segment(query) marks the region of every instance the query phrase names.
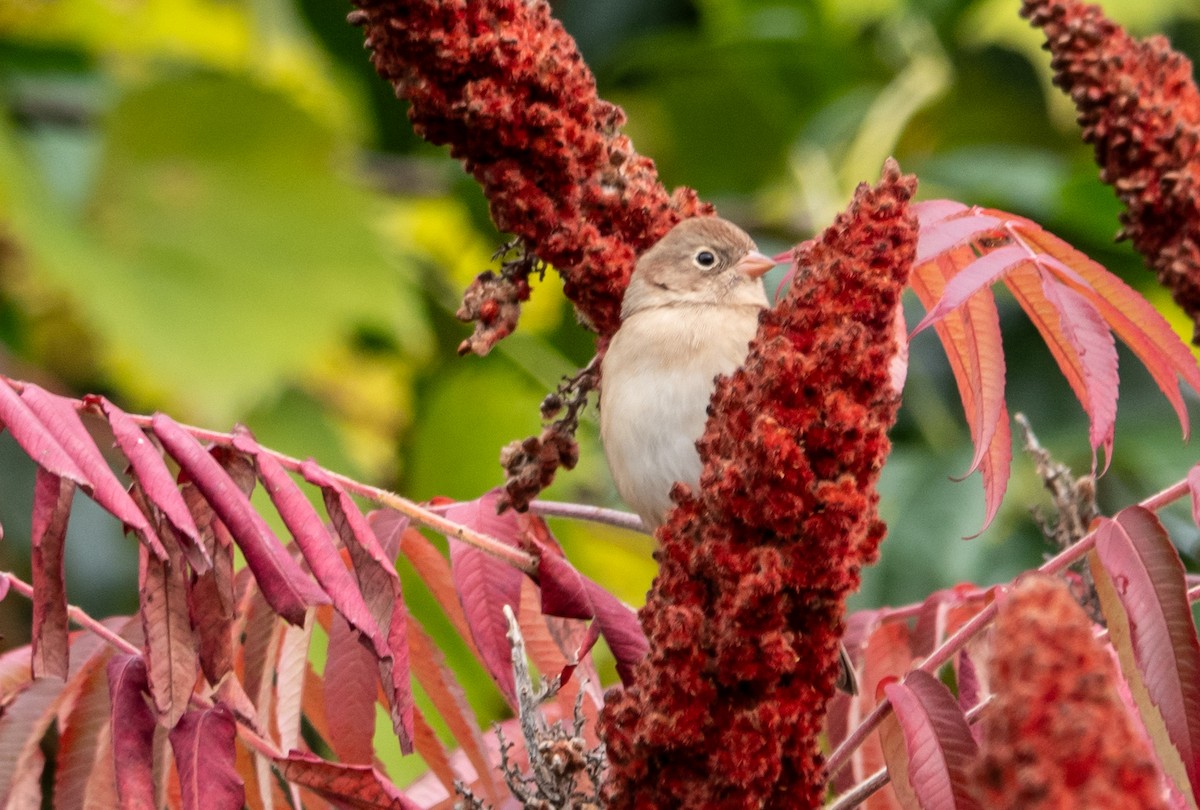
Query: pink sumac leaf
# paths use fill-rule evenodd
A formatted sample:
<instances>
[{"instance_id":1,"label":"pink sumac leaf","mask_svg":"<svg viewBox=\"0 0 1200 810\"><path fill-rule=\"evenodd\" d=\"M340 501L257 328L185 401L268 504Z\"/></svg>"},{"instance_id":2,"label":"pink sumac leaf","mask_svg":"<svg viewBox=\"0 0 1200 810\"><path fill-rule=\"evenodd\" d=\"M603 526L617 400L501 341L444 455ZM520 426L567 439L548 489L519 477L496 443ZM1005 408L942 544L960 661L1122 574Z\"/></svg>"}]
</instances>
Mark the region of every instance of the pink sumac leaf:
<instances>
[{"instance_id":1,"label":"pink sumac leaf","mask_svg":"<svg viewBox=\"0 0 1200 810\"><path fill-rule=\"evenodd\" d=\"M213 564L211 552L211 530L208 537L201 530L199 541L195 542L176 530L163 513L151 503L140 485L135 482L131 487L131 493L137 503L141 505L147 515L152 517L156 540L165 550L168 542L158 539L168 535L171 539L171 546L180 550L189 567L197 575L203 575L208 573ZM185 483L184 488L190 488L211 517L211 511L192 485Z\"/></svg>"},{"instance_id":2,"label":"pink sumac leaf","mask_svg":"<svg viewBox=\"0 0 1200 810\"><path fill-rule=\"evenodd\" d=\"M981 470L985 491L985 528L994 518L1005 492L1010 471L1011 439L1008 414L1005 403L1005 366L998 312L991 290L983 289L967 299L960 308L947 314L933 324L946 352L958 389L975 449L975 455L968 473L976 469ZM948 279L953 277L956 264L953 256L941 255L931 261L915 266L910 277L910 285L924 306L931 310L941 297Z\"/></svg>"},{"instance_id":3,"label":"pink sumac leaf","mask_svg":"<svg viewBox=\"0 0 1200 810\"><path fill-rule=\"evenodd\" d=\"M454 795L454 783L459 777L452 767L450 755L429 722L419 710L414 710L414 748L428 768L430 773L438 780L448 795Z\"/></svg>"},{"instance_id":4,"label":"pink sumac leaf","mask_svg":"<svg viewBox=\"0 0 1200 810\"><path fill-rule=\"evenodd\" d=\"M443 654L414 617L410 617L407 625L412 671L460 748L485 783L485 791L494 803L501 793L495 781L491 763L473 712L468 705L460 685L445 664Z\"/></svg>"},{"instance_id":5,"label":"pink sumac leaf","mask_svg":"<svg viewBox=\"0 0 1200 810\"><path fill-rule=\"evenodd\" d=\"M1017 296L1024 306L1027 301L1037 312L1025 309L1038 327L1089 416L1089 437L1093 450L1104 447L1107 460L1111 454L1117 406L1118 380L1118 359L1112 334L1099 312L1089 299L1067 286L1059 283L1050 273L1037 272L1041 290L1041 301L1031 295L1032 283ZM1058 330L1043 328L1040 320L1052 317L1044 311L1046 305L1053 309L1058 321ZM1010 290L1026 279L1022 272L1009 279Z\"/></svg>"},{"instance_id":6,"label":"pink sumac leaf","mask_svg":"<svg viewBox=\"0 0 1200 810\"><path fill-rule=\"evenodd\" d=\"M889 678L904 678L911 669L914 656L912 650L912 633L906 622L887 622L882 624L869 636L863 651L863 683L858 696L867 698L863 708L874 709L876 702L875 698L880 684Z\"/></svg>"},{"instance_id":7,"label":"pink sumac leaf","mask_svg":"<svg viewBox=\"0 0 1200 810\"><path fill-rule=\"evenodd\" d=\"M401 791L374 768L366 765L352 765L328 762L314 755L293 750L285 757L277 757L274 761L284 779L309 789L340 807L376 810L387 808L394 810L424 810L417 804L407 799Z\"/></svg>"},{"instance_id":8,"label":"pink sumac leaf","mask_svg":"<svg viewBox=\"0 0 1200 810\"><path fill-rule=\"evenodd\" d=\"M39 468L80 485L91 485L90 481L42 423L5 379L0 378L0 427L7 427L13 437Z\"/></svg>"},{"instance_id":9,"label":"pink sumac leaf","mask_svg":"<svg viewBox=\"0 0 1200 810\"><path fill-rule=\"evenodd\" d=\"M971 210L967 205L958 201L941 198L912 203L910 207L917 219L920 227L923 231L946 219L959 216Z\"/></svg>"},{"instance_id":10,"label":"pink sumac leaf","mask_svg":"<svg viewBox=\"0 0 1200 810\"><path fill-rule=\"evenodd\" d=\"M507 563L452 537L448 537L453 580L469 626L470 632L484 664L511 706L516 706L516 700L511 651L503 609L506 604L515 612L519 610L521 585L525 574ZM474 501L453 505L444 513L447 519L470 527L519 548L521 530L514 512L497 515L495 506L497 493L493 492Z\"/></svg>"},{"instance_id":11,"label":"pink sumac leaf","mask_svg":"<svg viewBox=\"0 0 1200 810\"><path fill-rule=\"evenodd\" d=\"M307 606L329 603L329 598L314 584L286 551L227 472L200 445L190 434L168 417L160 413L152 418L152 428L168 452L179 464L229 529L264 595L277 613L292 624L302 625Z\"/></svg>"},{"instance_id":12,"label":"pink sumac leaf","mask_svg":"<svg viewBox=\"0 0 1200 810\"><path fill-rule=\"evenodd\" d=\"M561 554L546 549L538 558L538 579L542 601L542 609L544 613L565 618L590 619L594 617L595 613L584 577Z\"/></svg>"},{"instance_id":13,"label":"pink sumac leaf","mask_svg":"<svg viewBox=\"0 0 1200 810\"><path fill-rule=\"evenodd\" d=\"M187 546L193 549L199 545L198 531L174 479L157 449L137 424L124 412L104 397L88 397L88 402L98 405L108 421L118 448L130 463L133 476L148 499L163 513ZM203 566L193 563L195 570L203 570Z\"/></svg>"},{"instance_id":14,"label":"pink sumac leaf","mask_svg":"<svg viewBox=\"0 0 1200 810\"><path fill-rule=\"evenodd\" d=\"M958 216L966 220L1002 217L1004 227L993 231L990 240L985 233L971 247L979 250L942 252L935 257L951 259L946 285L938 301L914 331L918 331L964 305L969 298L1002 278L1039 330L1091 421L1092 448L1110 445L1116 398L1116 355L1108 325L1090 300L1079 291L1066 292L1052 274L1050 265L1058 264L1053 257L1038 254L1014 227L1024 221L1001 212L986 212L973 210ZM931 227L935 232L949 228L957 220L949 219Z\"/></svg>"},{"instance_id":15,"label":"pink sumac leaf","mask_svg":"<svg viewBox=\"0 0 1200 810\"><path fill-rule=\"evenodd\" d=\"M24 768L19 772L17 780L12 784L6 799L5 807L17 810L31 810L42 807L45 803L45 798L42 791L43 774L46 763L46 757L40 748L32 750L27 763L28 767Z\"/></svg>"},{"instance_id":16,"label":"pink sumac leaf","mask_svg":"<svg viewBox=\"0 0 1200 810\"><path fill-rule=\"evenodd\" d=\"M227 677L221 687L245 686L238 689L226 688L220 700L224 705L242 716L253 715L253 727L266 734L272 718L276 664L285 624L272 609L254 583L246 568L238 576L238 589L241 594L238 610L241 619L238 623L237 671L241 678ZM238 746L238 772L249 787L248 798L251 807L271 807L274 789L273 782L269 777L269 759Z\"/></svg>"},{"instance_id":17,"label":"pink sumac leaf","mask_svg":"<svg viewBox=\"0 0 1200 810\"><path fill-rule=\"evenodd\" d=\"M838 744L878 704L880 697L880 684L888 680L901 678L910 670L913 660L909 628L905 622L886 622L876 627L869 635L863 649L859 691L855 697L838 693L835 697L836 704L844 700L847 706L845 720L841 723L836 738ZM838 784L841 789L847 789L853 782L863 780L885 765L885 761L879 737L871 734L851 758L850 768L845 769L846 782ZM885 787L866 801L867 810L878 810L895 807L897 800L893 792Z\"/></svg>"},{"instance_id":18,"label":"pink sumac leaf","mask_svg":"<svg viewBox=\"0 0 1200 810\"><path fill-rule=\"evenodd\" d=\"M374 647L378 656L390 654L379 620L386 617L386 613L373 613L367 605L364 592L360 592L361 582L354 581L324 524L300 489L276 460L263 451L253 458L258 464L258 475L300 549L317 580L329 595L337 612ZM348 496L342 500L337 498L337 492L323 492L326 509L337 533L352 556L355 552L364 553L364 540L355 534L355 527L371 545L377 545L364 517ZM353 508L358 520L353 528L349 523L348 508ZM245 450L248 446L245 437L239 437L234 444ZM382 586L383 582L372 582L373 586ZM334 504L334 509L329 509L330 498Z\"/></svg>"},{"instance_id":19,"label":"pink sumac leaf","mask_svg":"<svg viewBox=\"0 0 1200 810\"><path fill-rule=\"evenodd\" d=\"M989 696L987 690L986 675L968 650L964 649L955 658L956 683L958 692L958 702L964 712L979 704ZM977 733L977 728L973 734Z\"/></svg>"},{"instance_id":20,"label":"pink sumac leaf","mask_svg":"<svg viewBox=\"0 0 1200 810\"><path fill-rule=\"evenodd\" d=\"M616 660L618 672L624 683L631 683L633 666L645 656L648 645L635 611L597 584L579 573L567 560L554 550L543 549L538 562L538 578L543 598L542 609L546 614L574 618L593 618Z\"/></svg>"},{"instance_id":21,"label":"pink sumac leaf","mask_svg":"<svg viewBox=\"0 0 1200 810\"><path fill-rule=\"evenodd\" d=\"M1042 281L1046 297L1054 301L1062 316L1065 331L1070 339L1076 352L1083 359L1091 405L1089 437L1093 449L1105 448L1106 466L1111 460L1117 408L1118 388L1118 359L1113 335L1101 314L1088 298L1069 287L1056 281L1051 274L1043 272Z\"/></svg>"},{"instance_id":22,"label":"pink sumac leaf","mask_svg":"<svg viewBox=\"0 0 1200 810\"><path fill-rule=\"evenodd\" d=\"M65 679L68 669L68 609L65 588L65 541L70 510L75 488L74 483L38 467L36 477L32 521L32 542L31 561L33 590L32 669L34 677L52 676ZM0 388L8 388L1 381Z\"/></svg>"},{"instance_id":23,"label":"pink sumac leaf","mask_svg":"<svg viewBox=\"0 0 1200 810\"><path fill-rule=\"evenodd\" d=\"M390 656L379 658L381 682L386 693L394 732L397 736L402 753L406 755L412 753L413 747L414 702L411 681L410 655L408 643L408 613L399 588L398 577L387 631L387 640Z\"/></svg>"},{"instance_id":24,"label":"pink sumac leaf","mask_svg":"<svg viewBox=\"0 0 1200 810\"><path fill-rule=\"evenodd\" d=\"M953 321L986 286L1002 279L1038 329L1089 418L1089 439L1094 450L1105 449L1106 463L1110 458L1117 397L1117 358L1111 333L1115 331L1143 362L1175 410L1186 436L1189 421L1177 379L1180 375L1194 388L1200 387L1200 367L1169 325L1143 298L1101 266L1029 220L999 211L963 207L948 201L932 201L919 212L922 230L913 285L929 312L915 331L935 322L952 325L938 332L951 358L977 451L973 464L983 468L990 520L1007 478L1007 457L1000 475L999 439L981 443L979 426L992 423L979 417L980 406L990 399L979 395L979 383L989 377L975 370L969 324ZM931 291L928 277L940 275L944 283L944 289ZM991 327L983 344L993 345Z\"/></svg>"},{"instance_id":25,"label":"pink sumac leaf","mask_svg":"<svg viewBox=\"0 0 1200 810\"><path fill-rule=\"evenodd\" d=\"M913 335L918 333L961 306L970 298L993 284L1021 263L1029 259L1027 252L1018 245L1012 244L995 250L973 261L949 278L938 302L924 317L913 330Z\"/></svg>"},{"instance_id":26,"label":"pink sumac leaf","mask_svg":"<svg viewBox=\"0 0 1200 810\"><path fill-rule=\"evenodd\" d=\"M227 446L219 444L213 444L207 451L221 467L233 482L241 493L247 497L251 496L257 483L257 476L254 463L241 452ZM240 425L235 428L235 434L246 433L246 429Z\"/></svg>"},{"instance_id":27,"label":"pink sumac leaf","mask_svg":"<svg viewBox=\"0 0 1200 810\"><path fill-rule=\"evenodd\" d=\"M227 677L221 683L211 694L212 702L219 702L232 712L235 718L249 728L264 734L264 721L260 720L257 710L253 702L246 693L238 677ZM299 628L285 624L284 631L293 630L297 632L304 632Z\"/></svg>"},{"instance_id":28,"label":"pink sumac leaf","mask_svg":"<svg viewBox=\"0 0 1200 810\"><path fill-rule=\"evenodd\" d=\"M313 624L311 615L303 627L286 626L280 645L275 683L276 724L279 734L278 740L280 749L287 750L300 747L304 683Z\"/></svg>"},{"instance_id":29,"label":"pink sumac leaf","mask_svg":"<svg viewBox=\"0 0 1200 810\"><path fill-rule=\"evenodd\" d=\"M161 721L166 728L173 728L187 708L198 675L195 639L189 613L186 577L181 554L173 538L163 537L168 546L169 560L164 563L142 548L139 559L139 580L140 614L143 631L151 694Z\"/></svg>"},{"instance_id":30,"label":"pink sumac leaf","mask_svg":"<svg viewBox=\"0 0 1200 810\"><path fill-rule=\"evenodd\" d=\"M977 756L977 746L957 701L943 683L923 671L910 672L904 681L887 684L882 688L893 708L893 716L881 729L883 748L896 792L906 807L918 807L924 810L977 810L979 806L970 792L968 774ZM908 801L915 796L916 804Z\"/></svg>"},{"instance_id":31,"label":"pink sumac leaf","mask_svg":"<svg viewBox=\"0 0 1200 810\"><path fill-rule=\"evenodd\" d=\"M932 651L978 613L993 596L991 591L982 592L975 585L963 584L947 589L939 590L927 596L920 608L912 635L913 654L918 657L928 656Z\"/></svg>"},{"instance_id":32,"label":"pink sumac leaf","mask_svg":"<svg viewBox=\"0 0 1200 810\"><path fill-rule=\"evenodd\" d=\"M241 643L237 651L240 655L240 672L245 691L250 697L261 716L269 717L275 667L282 631L279 619L261 592L254 588L243 603L242 611L245 618L241 634Z\"/></svg>"},{"instance_id":33,"label":"pink sumac leaf","mask_svg":"<svg viewBox=\"0 0 1200 810\"><path fill-rule=\"evenodd\" d=\"M402 537L408 528L410 521L406 516L392 509L384 508L370 512L367 516L368 522L372 530L383 550L385 557L394 560L401 550Z\"/></svg>"},{"instance_id":34,"label":"pink sumac leaf","mask_svg":"<svg viewBox=\"0 0 1200 810\"><path fill-rule=\"evenodd\" d=\"M112 753L116 776L116 784L122 810L151 810L156 807L153 767L153 745L156 720L150 707L148 676L144 660L139 656L115 655L108 663L107 670L111 710Z\"/></svg>"},{"instance_id":35,"label":"pink sumac leaf","mask_svg":"<svg viewBox=\"0 0 1200 810\"><path fill-rule=\"evenodd\" d=\"M392 602L392 614L388 630L388 644L392 652L389 657L379 658L380 676L389 704L389 710L394 732L397 736L403 754L412 753L414 699L412 693L410 656L407 625L408 619L407 609L397 590L397 599Z\"/></svg>"},{"instance_id":36,"label":"pink sumac leaf","mask_svg":"<svg viewBox=\"0 0 1200 810\"><path fill-rule=\"evenodd\" d=\"M1007 215L1009 232L1035 256L1039 272L1084 298L1109 330L1115 331L1144 364L1158 386L1174 408L1185 437L1188 432L1188 417L1177 377L1183 377L1193 389L1200 389L1200 370L1193 355L1162 316L1138 293L1102 266L1033 222L1017 216ZM1103 385L1115 375L1104 367L1110 363L1107 355L1094 353L1080 357L1081 365ZM1085 408L1093 423L1093 445L1098 447L1097 433L1104 433L1094 423L1105 415L1093 406L1092 408ZM1063 321L1074 320L1074 313L1063 309Z\"/></svg>"},{"instance_id":37,"label":"pink sumac leaf","mask_svg":"<svg viewBox=\"0 0 1200 810\"><path fill-rule=\"evenodd\" d=\"M254 457L259 478L321 587L330 598L335 609L372 644L380 657L388 655L386 639L368 609L354 579L348 571L325 525L304 494L276 459L243 434L236 437L234 443L235 448Z\"/></svg>"},{"instance_id":38,"label":"pink sumac leaf","mask_svg":"<svg viewBox=\"0 0 1200 810\"><path fill-rule=\"evenodd\" d=\"M110 703L105 668L96 666L82 680L76 698L61 719L54 776L54 806L56 810L81 810L89 806L87 792L92 773L96 770L112 771L111 750L105 759L100 758L101 737L110 720Z\"/></svg>"},{"instance_id":39,"label":"pink sumac leaf","mask_svg":"<svg viewBox=\"0 0 1200 810\"><path fill-rule=\"evenodd\" d=\"M82 808L117 808L121 807L116 780L116 770L113 763L112 722L106 722L99 731L96 742L95 762L96 766L88 772L84 791Z\"/></svg>"},{"instance_id":40,"label":"pink sumac leaf","mask_svg":"<svg viewBox=\"0 0 1200 810\"><path fill-rule=\"evenodd\" d=\"M911 782L905 736L899 720L894 712L886 715L880 724L878 731L879 748L886 761L891 795L903 810L924 810Z\"/></svg>"},{"instance_id":41,"label":"pink sumac leaf","mask_svg":"<svg viewBox=\"0 0 1200 810\"><path fill-rule=\"evenodd\" d=\"M572 667L581 663L581 651L588 643L589 625L586 621L564 618L544 613L541 606L542 602L540 589L532 579L527 579L522 586L522 602L521 611L518 617L522 625L540 625L560 655L565 666ZM598 688L598 679L592 678L593 686ZM542 670L548 676L554 676L554 672ZM541 634L543 630L536 631Z\"/></svg>"},{"instance_id":42,"label":"pink sumac leaf","mask_svg":"<svg viewBox=\"0 0 1200 810\"><path fill-rule=\"evenodd\" d=\"M235 768L236 755L235 740L236 727L232 713L219 703L211 709L187 711L169 735L179 777L181 796L184 810L241 810L245 801L244 785Z\"/></svg>"},{"instance_id":43,"label":"pink sumac leaf","mask_svg":"<svg viewBox=\"0 0 1200 810\"><path fill-rule=\"evenodd\" d=\"M191 621L197 635L199 662L209 684L218 684L233 669L234 587L233 556L233 541L228 531L193 484L184 484L182 492L188 508L195 516L200 539L199 544L210 564L201 570L196 570L188 582L188 604Z\"/></svg>"},{"instance_id":44,"label":"pink sumac leaf","mask_svg":"<svg viewBox=\"0 0 1200 810\"><path fill-rule=\"evenodd\" d=\"M598 676L590 658L580 658L580 651L586 642L587 626L584 621L547 616L541 613L536 585L527 579L523 584L520 610L517 616L528 654L540 674L547 679L558 677L560 686L554 698L561 716L568 717L572 716L580 688L585 689L590 699L583 702L582 709L585 719L590 721L585 727L585 734L594 735L597 709L603 702ZM580 668L582 677L570 677Z\"/></svg>"},{"instance_id":45,"label":"pink sumac leaf","mask_svg":"<svg viewBox=\"0 0 1200 810\"><path fill-rule=\"evenodd\" d=\"M329 629L328 650L323 679L326 706L336 707L327 717L330 744L340 761L364 764L371 764L374 759L375 706L379 673L375 657L340 615L335 614Z\"/></svg>"},{"instance_id":46,"label":"pink sumac leaf","mask_svg":"<svg viewBox=\"0 0 1200 810\"><path fill-rule=\"evenodd\" d=\"M394 564L394 551L388 556L368 520L345 491L314 463L307 461L302 466L302 473L308 481L321 488L327 514L349 554L362 598L377 629L384 634L382 646L374 640L382 684L388 699L391 720L403 754L412 753L413 723L413 699L410 674L407 629L407 613L398 576Z\"/></svg>"},{"instance_id":47,"label":"pink sumac leaf","mask_svg":"<svg viewBox=\"0 0 1200 810\"><path fill-rule=\"evenodd\" d=\"M246 796L246 810L276 810L290 806L277 783L277 778L272 772L272 761L249 751L244 745L237 745L235 749L237 774L242 779ZM180 800L176 805L182 805Z\"/></svg>"},{"instance_id":48,"label":"pink sumac leaf","mask_svg":"<svg viewBox=\"0 0 1200 810\"><path fill-rule=\"evenodd\" d=\"M25 384L21 398L71 459L85 475L91 484L85 488L99 504L136 532L144 543L161 559L165 559L165 552L146 517L129 496L123 485L119 482L80 419L73 400L52 394L33 384Z\"/></svg>"},{"instance_id":49,"label":"pink sumac leaf","mask_svg":"<svg viewBox=\"0 0 1200 810\"><path fill-rule=\"evenodd\" d=\"M65 682L56 678L29 679L29 648L15 650L0 658L0 687L13 690L6 698L0 714L0 807L10 807L24 785L40 776L44 759L41 755L40 747L47 730L64 706L74 700L91 670L102 666L109 650L95 634L78 632L71 637L70 666ZM127 618L105 620L104 625L115 632L121 632L129 622ZM13 673L12 669L23 664L22 673Z\"/></svg>"},{"instance_id":50,"label":"pink sumac leaf","mask_svg":"<svg viewBox=\"0 0 1200 810\"><path fill-rule=\"evenodd\" d=\"M25 645L7 651L0 655L0 704L7 706L15 699L18 694L30 685L32 681L31 664L31 645Z\"/></svg>"},{"instance_id":51,"label":"pink sumac leaf","mask_svg":"<svg viewBox=\"0 0 1200 810\"><path fill-rule=\"evenodd\" d=\"M1014 228L1025 242L1042 254L1044 267L1063 283L1088 298L1109 325L1143 363L1175 411L1185 437L1188 433L1188 416L1178 381L1180 376L1196 391L1200 392L1200 370L1192 353L1163 317L1146 299L1098 263L1031 221L1018 217L1012 217Z\"/></svg>"},{"instance_id":52,"label":"pink sumac leaf","mask_svg":"<svg viewBox=\"0 0 1200 810\"><path fill-rule=\"evenodd\" d=\"M648 647L645 635L633 609L618 599L598 584L585 578L585 584L595 612L595 621L600 625L600 631L617 661L617 670L624 683L631 683L633 666L645 657Z\"/></svg>"},{"instance_id":53,"label":"pink sumac leaf","mask_svg":"<svg viewBox=\"0 0 1200 810\"><path fill-rule=\"evenodd\" d=\"M912 208L919 213L920 232L915 259L915 263L919 264L931 259L944 252L961 245L975 237L985 236L1003 225L1001 219L979 213L971 213L964 206L953 213L962 213L963 215L949 215L933 221L922 215L929 210L926 206L930 203L947 202L950 201L929 201L925 203L919 203Z\"/></svg>"},{"instance_id":54,"label":"pink sumac leaf","mask_svg":"<svg viewBox=\"0 0 1200 810\"><path fill-rule=\"evenodd\" d=\"M316 673L310 660L305 667L302 705L304 717L319 737L324 741L329 739L327 712L324 700L324 691L322 679Z\"/></svg>"},{"instance_id":55,"label":"pink sumac leaf","mask_svg":"<svg viewBox=\"0 0 1200 810\"><path fill-rule=\"evenodd\" d=\"M458 596L449 561L435 545L417 530L408 527L398 534L400 551L432 594L459 635L463 638L477 659L480 655L475 646L465 613ZM387 515L383 509L371 513L372 525L377 527Z\"/></svg>"},{"instance_id":56,"label":"pink sumac leaf","mask_svg":"<svg viewBox=\"0 0 1200 810\"><path fill-rule=\"evenodd\" d=\"M863 655L871 634L880 627L879 611L867 609L847 614L841 642L853 667L854 678L860 695L866 692L863 673ZM829 702L826 713L824 730L831 748L837 748L846 738L851 728L857 725L858 710L852 703L851 696L839 690ZM860 771L851 772L854 761L853 755L850 761L851 767L841 767L832 776L831 786L839 793L845 790L857 780Z\"/></svg>"},{"instance_id":57,"label":"pink sumac leaf","mask_svg":"<svg viewBox=\"0 0 1200 810\"><path fill-rule=\"evenodd\" d=\"M1200 791L1200 647L1187 596L1185 569L1166 532L1153 513L1135 505L1119 512L1114 519L1102 519L1090 561L1101 603L1125 678L1164 768L1185 794Z\"/></svg>"}]
</instances>

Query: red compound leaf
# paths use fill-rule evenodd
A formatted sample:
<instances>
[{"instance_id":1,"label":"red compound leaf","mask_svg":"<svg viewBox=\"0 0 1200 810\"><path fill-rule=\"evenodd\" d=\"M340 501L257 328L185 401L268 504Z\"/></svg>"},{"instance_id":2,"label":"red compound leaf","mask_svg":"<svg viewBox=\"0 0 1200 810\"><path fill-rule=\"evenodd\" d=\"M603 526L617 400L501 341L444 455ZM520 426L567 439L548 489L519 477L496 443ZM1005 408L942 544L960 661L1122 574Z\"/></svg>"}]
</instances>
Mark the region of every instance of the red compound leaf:
<instances>
[{"instance_id":1,"label":"red compound leaf","mask_svg":"<svg viewBox=\"0 0 1200 810\"><path fill-rule=\"evenodd\" d=\"M1117 405L1118 375L1113 333L1120 337L1142 362L1173 407L1186 437L1189 422L1178 377L1200 392L1200 369L1184 344L1147 301L1104 268L1030 220L996 210L971 208L944 199L914 205L922 224L917 263L912 276L912 286L928 311L912 335L933 325L946 350L957 383L976 450L969 472L982 471L986 497L985 528L995 515L1007 486L1011 456L1011 434L1005 401L1005 366L997 312L989 286L1003 281L1037 328L1090 420L1089 438L1093 451L1104 449L1106 461L1111 460Z\"/></svg>"}]
</instances>

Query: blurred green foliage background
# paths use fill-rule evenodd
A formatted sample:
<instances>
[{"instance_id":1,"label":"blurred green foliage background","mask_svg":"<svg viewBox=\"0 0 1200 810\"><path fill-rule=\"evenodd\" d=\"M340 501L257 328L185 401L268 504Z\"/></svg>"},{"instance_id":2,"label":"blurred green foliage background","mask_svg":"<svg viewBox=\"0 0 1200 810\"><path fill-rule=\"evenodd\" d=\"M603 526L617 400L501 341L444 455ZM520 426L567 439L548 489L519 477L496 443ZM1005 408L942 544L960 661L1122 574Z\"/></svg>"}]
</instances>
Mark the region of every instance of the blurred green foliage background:
<instances>
[{"instance_id":1,"label":"blurred green foliage background","mask_svg":"<svg viewBox=\"0 0 1200 810\"><path fill-rule=\"evenodd\" d=\"M341 0L1 0L0 28L0 372L66 393L102 392L133 411L163 410L182 420L223 431L242 421L266 444L414 497L474 497L503 480L496 459L502 444L538 431L537 404L559 378L589 361L593 338L577 325L552 273L537 286L518 333L485 358L455 356L467 328L452 318L459 292L501 243L477 188L443 152L416 140L390 88L375 76ZM888 154L920 177L922 198L949 197L1031 216L1143 290L1186 334L1187 327L1129 247L1113 243L1118 205L1100 181L1065 99L1049 85L1048 58L1012 0L757 0L564 0L553 4L596 74L601 94L626 108L635 145L656 160L667 185L691 184L772 250L784 249L827 225L859 181L875 179ZM996 523L978 538L983 502L978 480L953 481L969 464L968 436L945 360L931 332L917 338L881 507L892 533L854 605L900 604L962 581L994 583L1037 563L1046 549L1026 510L1045 498L1026 458L1017 454L1007 503ZM1181 477L1194 460L1165 402L1126 352L1115 458L1100 486L1102 508L1110 512ZM1002 295L1011 410L1027 412L1045 445L1082 473L1092 464L1082 414L1033 329ZM81 501L71 521L67 584L73 601L100 615L131 610L136 600L136 546L99 510ZM602 527L554 522L578 567L637 604L653 576L650 539ZM32 466L6 434L0 434L0 567L27 575ZM1185 0L1124 0L1104 3L1111 15L1137 34L1163 32L1186 53L1200 54L1200 7ZM582 429L582 464L554 484L552 498L617 506L592 419ZM499 698L432 613L426 620L464 672L480 716L494 716ZM1 650L28 639L27 605L11 597L0 606ZM1186 556L1196 547L1197 534L1183 508L1166 516ZM430 599L406 572L411 603L426 616Z\"/></svg>"}]
</instances>

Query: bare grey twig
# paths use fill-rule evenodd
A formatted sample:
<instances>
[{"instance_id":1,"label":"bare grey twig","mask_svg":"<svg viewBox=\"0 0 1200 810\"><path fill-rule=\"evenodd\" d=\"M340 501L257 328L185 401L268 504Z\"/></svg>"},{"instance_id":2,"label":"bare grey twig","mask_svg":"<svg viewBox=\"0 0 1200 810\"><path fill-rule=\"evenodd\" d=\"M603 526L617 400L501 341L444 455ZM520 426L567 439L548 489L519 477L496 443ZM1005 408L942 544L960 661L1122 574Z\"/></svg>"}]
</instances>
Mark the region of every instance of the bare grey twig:
<instances>
[{"instance_id":1,"label":"bare grey twig","mask_svg":"<svg viewBox=\"0 0 1200 810\"><path fill-rule=\"evenodd\" d=\"M1028 419L1023 413L1016 413L1013 418L1021 427L1024 437L1024 449L1034 462L1036 471L1050 495L1056 511L1054 524L1044 516L1039 508L1034 507L1031 511L1035 520L1045 535L1060 550L1074 544L1088 532L1089 524L1100 515L1096 505L1095 477L1089 474L1076 478L1068 466L1053 459L1049 452L1039 443Z\"/></svg>"},{"instance_id":2,"label":"bare grey twig","mask_svg":"<svg viewBox=\"0 0 1200 810\"><path fill-rule=\"evenodd\" d=\"M1038 440L1027 417L1022 413L1015 413L1014 418L1020 426L1024 437L1024 449L1034 462L1036 471L1050 495L1055 512L1053 521L1042 513L1038 506L1031 507L1030 513L1046 538L1060 550L1071 547L1086 535L1092 522L1101 515L1096 503L1095 477L1091 473L1076 478L1068 466L1054 459ZM1067 579L1076 600L1083 606L1093 621L1104 627L1105 622L1096 592L1090 569L1084 558L1071 567L1079 577Z\"/></svg>"}]
</instances>

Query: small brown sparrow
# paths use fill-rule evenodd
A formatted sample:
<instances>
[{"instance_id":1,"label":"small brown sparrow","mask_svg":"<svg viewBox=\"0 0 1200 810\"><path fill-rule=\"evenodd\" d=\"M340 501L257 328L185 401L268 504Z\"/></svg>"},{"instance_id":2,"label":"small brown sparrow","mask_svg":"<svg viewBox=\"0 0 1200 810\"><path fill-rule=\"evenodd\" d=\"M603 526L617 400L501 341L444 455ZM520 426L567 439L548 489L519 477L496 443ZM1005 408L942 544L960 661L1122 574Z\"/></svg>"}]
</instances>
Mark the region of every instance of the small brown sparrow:
<instances>
[{"instance_id":1,"label":"small brown sparrow","mask_svg":"<svg viewBox=\"0 0 1200 810\"><path fill-rule=\"evenodd\" d=\"M620 324L602 361L600 407L601 437L615 484L622 498L640 515L648 531L660 527L673 504L668 494L678 480L698 490L702 464L695 444L703 433L716 376L731 374L744 363L749 343L757 331L759 313L769 305L760 277L778 263L758 251L751 237L732 223L714 216L684 219L639 258L624 296ZM842 648L842 672L837 686L853 695L856 690L852 668Z\"/></svg>"},{"instance_id":2,"label":"small brown sparrow","mask_svg":"<svg viewBox=\"0 0 1200 810\"><path fill-rule=\"evenodd\" d=\"M602 440L618 492L651 531L661 526L672 504L668 494L677 480L698 488L702 465L695 444L702 434L716 375L733 373L743 362L757 327L759 313L768 303L760 276L776 263L756 250L753 240L736 225L712 216L682 220L638 260L623 299L622 321L602 362L600 409Z\"/></svg>"}]
</instances>

